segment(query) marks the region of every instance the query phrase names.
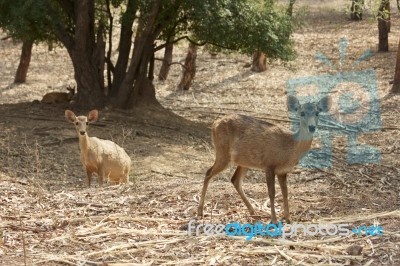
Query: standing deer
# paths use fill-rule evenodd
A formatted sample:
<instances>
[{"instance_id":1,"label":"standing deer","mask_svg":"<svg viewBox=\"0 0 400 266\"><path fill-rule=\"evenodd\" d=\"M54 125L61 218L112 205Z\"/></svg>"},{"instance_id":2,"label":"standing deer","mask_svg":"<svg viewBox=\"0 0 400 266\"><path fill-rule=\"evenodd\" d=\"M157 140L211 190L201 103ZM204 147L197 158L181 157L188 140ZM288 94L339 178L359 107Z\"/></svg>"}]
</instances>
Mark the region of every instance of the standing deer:
<instances>
[{"instance_id":1,"label":"standing deer","mask_svg":"<svg viewBox=\"0 0 400 266\"><path fill-rule=\"evenodd\" d=\"M100 187L103 183L103 178L108 177L110 184L127 183L128 181L131 164L131 160L125 150L112 141L100 139L95 137L89 137L87 131L88 125L98 120L98 110L93 110L89 112L88 116L77 116L70 110L65 110L65 116L67 120L74 124L78 134L80 151L80 160L87 173L87 183L90 188L90 186L93 173L98 175Z\"/></svg>"},{"instance_id":2,"label":"standing deer","mask_svg":"<svg viewBox=\"0 0 400 266\"><path fill-rule=\"evenodd\" d=\"M247 207L251 215L255 214L254 209L244 193L242 187L242 182L245 175L249 168L255 168L265 170L267 184L271 207L271 222L276 224L277 222L274 205L275 191L275 176L277 174L283 197L284 211L284 218L290 223L290 218L288 202L287 176L298 163L299 159L310 149L313 138L318 122L318 118L319 112L325 112L329 111L331 99L327 96L321 99L317 104L311 103L300 104L297 98L293 96L288 96L288 110L296 113L300 120L300 126L297 132L294 133L289 130L281 128L273 124L250 117L242 115L228 115L214 122L212 129L212 139L216 153L216 158L214 164L206 173L198 210L198 216L202 217L203 213L204 201L208 185L212 177L216 175L225 169L231 161L235 163L237 167L235 172L231 179L232 183Z\"/></svg>"}]
</instances>

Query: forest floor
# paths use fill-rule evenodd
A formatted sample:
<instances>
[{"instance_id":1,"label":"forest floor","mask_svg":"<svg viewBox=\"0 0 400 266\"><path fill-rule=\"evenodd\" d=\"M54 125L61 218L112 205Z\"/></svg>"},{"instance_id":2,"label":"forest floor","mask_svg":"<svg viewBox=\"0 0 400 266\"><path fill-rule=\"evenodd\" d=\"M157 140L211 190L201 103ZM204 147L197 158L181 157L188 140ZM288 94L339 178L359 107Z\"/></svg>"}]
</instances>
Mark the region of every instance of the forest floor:
<instances>
[{"instance_id":1,"label":"forest floor","mask_svg":"<svg viewBox=\"0 0 400 266\"><path fill-rule=\"evenodd\" d=\"M296 60L286 63L278 61L270 62L267 72L253 73L246 65L251 61L248 56L233 54L219 54L214 58L205 50L199 49L196 79L189 91L177 91L181 70L180 65L173 65L167 81L155 81L158 100L167 111L147 110L135 111L100 110L100 120L90 128L89 135L113 140L125 148L133 162L130 185L97 187L97 179L90 189L85 185L85 175L79 159L78 138L72 125L64 119L64 110L70 108L68 104L48 105L36 102L48 91L65 91L66 86L75 85L72 66L65 50L59 47L50 51L43 44L34 47L27 84L12 85L21 46L7 39L0 42L0 265L144 265L400 265L400 125L400 96L388 95L393 78L400 27L400 15L393 13L390 37L390 52L377 53L377 22L368 14L362 22L352 22L344 9L348 1L299 1L306 23L293 34L297 56ZM381 161L374 163L348 164L348 141L345 135L332 137L332 168L317 169L297 167L288 177L290 211L292 222L308 225L347 224L351 227L380 225L384 235L371 236L352 234L345 236L305 236L301 233L288 237L255 237L248 241L243 237L195 235L188 236L187 225L195 217L205 173L215 158L210 136L210 126L215 119L229 113L247 114L289 128L286 103L286 82L297 78L344 72L356 72L368 69L375 73L371 87L376 82L382 127L377 131L359 134L358 143L371 145L380 151ZM223 224L234 222L255 224L260 219L265 226L270 220L270 208L264 173L258 169L249 171L243 187L260 217L250 217L246 207L230 182L235 167L231 166L212 180L206 196L204 223ZM355 83L345 85L332 93L333 103L331 113L338 115L340 94L350 90L368 111L370 95ZM174 62L184 61L186 42L175 46ZM340 38L347 39L346 60L340 69ZM276 207L278 219L282 219L282 196L277 185ZM370 48L374 55L352 68L353 62ZM325 55L337 69L332 68L315 58L317 52ZM371 115L363 109L356 119ZM321 145L317 138L312 147Z\"/></svg>"}]
</instances>

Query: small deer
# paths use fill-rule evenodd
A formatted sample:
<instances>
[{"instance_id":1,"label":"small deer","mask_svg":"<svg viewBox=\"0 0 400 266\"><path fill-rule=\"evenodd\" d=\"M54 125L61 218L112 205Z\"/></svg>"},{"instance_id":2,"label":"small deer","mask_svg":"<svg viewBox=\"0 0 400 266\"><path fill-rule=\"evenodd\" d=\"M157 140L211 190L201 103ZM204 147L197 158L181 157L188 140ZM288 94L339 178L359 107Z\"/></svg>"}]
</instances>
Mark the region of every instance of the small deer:
<instances>
[{"instance_id":1,"label":"small deer","mask_svg":"<svg viewBox=\"0 0 400 266\"><path fill-rule=\"evenodd\" d=\"M70 110L65 110L65 116L68 121L74 124L79 137L80 157L81 162L87 174L87 185L90 187L92 175L94 173L98 176L100 187L103 183L103 178L108 177L109 184L128 183L129 175L131 164L131 160L125 150L112 141L100 139L95 137L89 137L87 131L89 124L98 120L98 110L91 110L87 116L77 116Z\"/></svg>"},{"instance_id":2,"label":"small deer","mask_svg":"<svg viewBox=\"0 0 400 266\"><path fill-rule=\"evenodd\" d=\"M43 103L51 104L62 103L67 103L71 101L72 100L75 93L75 87L71 87L69 86L67 87L68 93L64 92L51 92L44 95L41 101Z\"/></svg>"},{"instance_id":3,"label":"small deer","mask_svg":"<svg viewBox=\"0 0 400 266\"><path fill-rule=\"evenodd\" d=\"M275 175L278 176L279 184L283 195L284 217L288 223L290 219L288 200L287 176L298 163L299 159L310 149L314 133L318 124L318 118L319 112L328 112L330 108L331 99L327 96L321 99L317 104L311 103L300 104L298 100L295 96L288 96L288 108L290 112L295 112L300 120L300 126L298 131L294 133L289 130L281 128L273 124L250 117L242 115L228 115L214 122L212 129L212 139L216 152L216 156L214 164L206 173L198 209L198 216L202 218L203 214L204 201L208 185L212 177L223 171L231 161L238 166L235 172L231 179L232 183L247 207L251 215L255 215L254 209L244 193L242 187L242 182L245 175L249 168L255 168L265 170L267 184L271 207L271 222L276 224L277 222L274 205L275 193Z\"/></svg>"}]
</instances>

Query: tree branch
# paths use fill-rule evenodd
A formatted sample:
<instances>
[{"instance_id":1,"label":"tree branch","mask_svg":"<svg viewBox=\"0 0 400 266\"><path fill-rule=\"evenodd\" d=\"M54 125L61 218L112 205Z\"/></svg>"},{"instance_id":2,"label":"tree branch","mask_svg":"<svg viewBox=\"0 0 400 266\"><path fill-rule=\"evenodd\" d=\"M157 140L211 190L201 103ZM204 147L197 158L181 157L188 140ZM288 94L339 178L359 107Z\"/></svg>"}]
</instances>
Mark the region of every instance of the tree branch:
<instances>
[{"instance_id":1,"label":"tree branch","mask_svg":"<svg viewBox=\"0 0 400 266\"><path fill-rule=\"evenodd\" d=\"M170 62L172 63L168 63L168 67L169 66L176 64L181 66L186 69L188 68L183 64L179 62ZM160 58L155 58L155 60L160 61L167 62L167 60Z\"/></svg>"},{"instance_id":2,"label":"tree branch","mask_svg":"<svg viewBox=\"0 0 400 266\"><path fill-rule=\"evenodd\" d=\"M208 43L207 42L199 43L197 43L189 38L188 36L184 36L180 37L172 41L168 42L165 43L159 46L155 47L155 51L161 50L161 49L165 48L168 43L170 43L174 44L184 39L185 39L194 44L195 45L199 46L203 46Z\"/></svg>"},{"instance_id":3,"label":"tree branch","mask_svg":"<svg viewBox=\"0 0 400 266\"><path fill-rule=\"evenodd\" d=\"M178 38L170 42L169 43L171 43L175 44L175 43L180 41L184 39L188 40L191 43L197 46L203 46L207 44L211 44L212 45L223 49L232 50L236 50L236 48L232 47L228 47L224 46L214 43L206 41L200 43L193 40L188 36L187 35ZM168 43L167 41L166 43L162 44L162 45L155 47L155 51L157 51L163 49Z\"/></svg>"}]
</instances>

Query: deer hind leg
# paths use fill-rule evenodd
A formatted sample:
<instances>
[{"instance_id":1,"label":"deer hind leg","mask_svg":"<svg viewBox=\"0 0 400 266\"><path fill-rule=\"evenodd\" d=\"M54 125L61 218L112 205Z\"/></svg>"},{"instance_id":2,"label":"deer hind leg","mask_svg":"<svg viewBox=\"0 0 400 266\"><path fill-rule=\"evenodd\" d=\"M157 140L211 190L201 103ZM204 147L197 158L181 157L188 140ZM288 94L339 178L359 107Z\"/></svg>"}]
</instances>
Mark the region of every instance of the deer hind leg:
<instances>
[{"instance_id":1,"label":"deer hind leg","mask_svg":"<svg viewBox=\"0 0 400 266\"><path fill-rule=\"evenodd\" d=\"M241 198L244 202L248 209L250 213L250 215L255 215L255 213L254 209L249 201L246 196L242 188L243 179L248 170L249 169L241 166L237 166L237 168L234 174L231 179L231 181L234 186L236 190L239 194Z\"/></svg>"},{"instance_id":2,"label":"deer hind leg","mask_svg":"<svg viewBox=\"0 0 400 266\"><path fill-rule=\"evenodd\" d=\"M277 224L277 220L275 210L274 204L275 194L275 175L273 170L269 169L268 169L264 172L266 172L266 179L269 197L270 198L271 212L271 223L273 224Z\"/></svg>"},{"instance_id":3,"label":"deer hind leg","mask_svg":"<svg viewBox=\"0 0 400 266\"><path fill-rule=\"evenodd\" d=\"M281 175L278 175L279 184L280 186L283 197L284 211L284 216L286 220L287 223L290 223L290 217L288 201L288 197L287 180L287 175L285 174Z\"/></svg>"},{"instance_id":4,"label":"deer hind leg","mask_svg":"<svg viewBox=\"0 0 400 266\"><path fill-rule=\"evenodd\" d=\"M124 172L122 177L121 178L121 182L129 184L130 180L129 179L130 167L126 167L125 171Z\"/></svg>"},{"instance_id":5,"label":"deer hind leg","mask_svg":"<svg viewBox=\"0 0 400 266\"><path fill-rule=\"evenodd\" d=\"M129 183L129 175L125 173L120 177L119 182L120 183Z\"/></svg>"},{"instance_id":6,"label":"deer hind leg","mask_svg":"<svg viewBox=\"0 0 400 266\"><path fill-rule=\"evenodd\" d=\"M229 158L227 157L217 157L214 164L207 172L205 177L201 195L200 202L198 208L198 216L202 218L203 214L204 202L207 189L210 181L212 177L223 171L228 166L229 162Z\"/></svg>"}]
</instances>

